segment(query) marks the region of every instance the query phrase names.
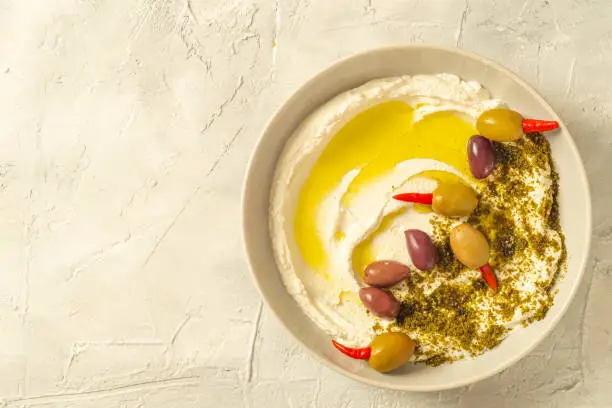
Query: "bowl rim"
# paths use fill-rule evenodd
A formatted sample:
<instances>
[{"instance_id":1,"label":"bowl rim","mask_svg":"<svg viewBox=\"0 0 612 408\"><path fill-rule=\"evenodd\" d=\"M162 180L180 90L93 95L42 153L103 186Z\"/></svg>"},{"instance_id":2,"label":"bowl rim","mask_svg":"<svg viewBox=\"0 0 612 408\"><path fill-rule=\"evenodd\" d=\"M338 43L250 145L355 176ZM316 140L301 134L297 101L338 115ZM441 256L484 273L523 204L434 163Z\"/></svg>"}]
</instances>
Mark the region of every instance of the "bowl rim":
<instances>
[{"instance_id":1,"label":"bowl rim","mask_svg":"<svg viewBox=\"0 0 612 408\"><path fill-rule=\"evenodd\" d=\"M538 93L534 88L512 71L499 63L478 54L453 47L429 44L405 44L398 45L375 47L337 59L310 77L279 104L264 126L250 155L241 193L242 242L251 275L263 301L290 336L318 362L338 373L361 383L379 388L399 391L430 392L447 390L469 385L493 376L513 365L530 353L552 332L573 301L584 276L591 249L592 223L592 198L588 179L582 158L578 149L566 126L543 96ZM252 164L263 142L263 138L271 125L277 118L284 108L296 99L300 91L310 87L321 77L326 75L338 65L347 62L352 59L358 59L371 53L385 51L386 52L408 50L434 50L457 54L462 57L474 60L498 70L521 86L549 112L552 120L556 120L567 133L570 150L578 157L581 164L578 170L580 179L585 188L587 197L585 210L588 224L584 230L585 234L586 249L577 272L576 284L571 287L567 300L557 315L551 318L549 328L531 345L507 360L499 364L492 369L481 375L470 376L443 386L421 386L417 388L392 384L386 382L364 378L338 365L333 364L307 345L287 327L275 308L263 294L263 290L253 268L251 248L246 239L246 232L247 190L254 173Z\"/></svg>"}]
</instances>

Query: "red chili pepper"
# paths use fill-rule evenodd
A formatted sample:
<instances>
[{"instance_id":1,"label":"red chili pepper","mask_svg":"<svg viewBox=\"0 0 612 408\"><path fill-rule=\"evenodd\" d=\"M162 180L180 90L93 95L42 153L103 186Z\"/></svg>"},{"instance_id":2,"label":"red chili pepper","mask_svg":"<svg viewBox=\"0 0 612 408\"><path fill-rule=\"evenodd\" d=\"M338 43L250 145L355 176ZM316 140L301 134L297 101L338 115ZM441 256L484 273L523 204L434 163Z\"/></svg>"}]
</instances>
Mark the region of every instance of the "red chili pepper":
<instances>
[{"instance_id":1,"label":"red chili pepper","mask_svg":"<svg viewBox=\"0 0 612 408\"><path fill-rule=\"evenodd\" d=\"M522 124L523 132L526 133L537 132L541 132L553 130L559 128L559 123L555 121L550 121L530 119L523 119Z\"/></svg>"},{"instance_id":2,"label":"red chili pepper","mask_svg":"<svg viewBox=\"0 0 612 408\"><path fill-rule=\"evenodd\" d=\"M498 286L496 278L494 273L489 263L485 265L480 267L480 270L484 279L493 290L493 291L497 292L498 288Z\"/></svg>"},{"instance_id":3,"label":"red chili pepper","mask_svg":"<svg viewBox=\"0 0 612 408\"><path fill-rule=\"evenodd\" d=\"M341 352L349 357L356 359L363 360L369 360L371 353L371 347L359 348L352 348L345 346L341 344L335 340L332 340L332 343L336 349L337 349Z\"/></svg>"},{"instance_id":4,"label":"red chili pepper","mask_svg":"<svg viewBox=\"0 0 612 408\"><path fill-rule=\"evenodd\" d=\"M427 205L431 205L433 200L433 194L429 193L400 193L402 194L397 194L392 197L395 199L401 201L422 204Z\"/></svg>"}]
</instances>

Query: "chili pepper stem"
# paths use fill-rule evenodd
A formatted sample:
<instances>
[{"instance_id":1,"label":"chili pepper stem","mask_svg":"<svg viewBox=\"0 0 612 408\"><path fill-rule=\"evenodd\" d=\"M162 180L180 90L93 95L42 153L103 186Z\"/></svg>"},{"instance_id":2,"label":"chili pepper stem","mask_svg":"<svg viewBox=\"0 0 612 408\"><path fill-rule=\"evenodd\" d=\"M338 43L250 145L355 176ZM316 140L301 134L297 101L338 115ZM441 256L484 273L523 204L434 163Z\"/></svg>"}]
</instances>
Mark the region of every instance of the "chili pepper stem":
<instances>
[{"instance_id":1,"label":"chili pepper stem","mask_svg":"<svg viewBox=\"0 0 612 408\"><path fill-rule=\"evenodd\" d=\"M484 279L494 292L498 292L498 286L496 278L494 273L489 263L485 265L480 267L480 270Z\"/></svg>"},{"instance_id":2,"label":"chili pepper stem","mask_svg":"<svg viewBox=\"0 0 612 408\"><path fill-rule=\"evenodd\" d=\"M333 344L335 348L347 356L355 359L364 360L369 360L371 353L371 347L359 348L353 348L345 346L335 340L332 340L332 344Z\"/></svg>"},{"instance_id":3,"label":"chili pepper stem","mask_svg":"<svg viewBox=\"0 0 612 408\"><path fill-rule=\"evenodd\" d=\"M550 121L531 119L523 119L522 124L523 133L541 132L553 130L559 128L559 123L555 121Z\"/></svg>"},{"instance_id":4,"label":"chili pepper stem","mask_svg":"<svg viewBox=\"0 0 612 408\"><path fill-rule=\"evenodd\" d=\"M433 193L400 193L402 194L397 194L392 197L395 199L401 201L422 204L427 205L431 205L433 201Z\"/></svg>"}]
</instances>

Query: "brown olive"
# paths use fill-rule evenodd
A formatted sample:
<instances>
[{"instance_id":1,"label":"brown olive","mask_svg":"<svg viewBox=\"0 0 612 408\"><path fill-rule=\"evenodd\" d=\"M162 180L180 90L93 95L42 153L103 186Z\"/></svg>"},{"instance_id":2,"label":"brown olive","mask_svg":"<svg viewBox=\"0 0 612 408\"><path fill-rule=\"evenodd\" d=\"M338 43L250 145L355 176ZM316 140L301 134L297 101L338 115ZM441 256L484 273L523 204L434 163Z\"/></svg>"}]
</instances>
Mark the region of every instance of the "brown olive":
<instances>
[{"instance_id":1,"label":"brown olive","mask_svg":"<svg viewBox=\"0 0 612 408\"><path fill-rule=\"evenodd\" d=\"M478 198L474 190L467 186L457 182L458 183L439 183L433 194L432 207L435 212L442 215L453 217L467 216L475 209L478 203Z\"/></svg>"},{"instance_id":2,"label":"brown olive","mask_svg":"<svg viewBox=\"0 0 612 408\"><path fill-rule=\"evenodd\" d=\"M488 263L489 254L490 248L487 240L481 232L468 224L463 223L453 228L450 234L450 243L452 251L459 261L471 268L478 268Z\"/></svg>"},{"instance_id":3,"label":"brown olive","mask_svg":"<svg viewBox=\"0 0 612 408\"><path fill-rule=\"evenodd\" d=\"M420 230L415 229L405 230L405 235L408 251L414 266L420 270L425 271L432 270L437 260L437 253L434 245L428 234Z\"/></svg>"},{"instance_id":4,"label":"brown olive","mask_svg":"<svg viewBox=\"0 0 612 408\"><path fill-rule=\"evenodd\" d=\"M522 123L523 119L521 115L515 111L503 108L495 108L497 109L488 110L482 113L477 120L476 126L480 134L490 140L501 142L505 142L514 141L519 139L523 136Z\"/></svg>"},{"instance_id":5,"label":"brown olive","mask_svg":"<svg viewBox=\"0 0 612 408\"><path fill-rule=\"evenodd\" d=\"M359 292L359 297L366 308L373 314L382 318L393 319L399 314L400 304L391 293L382 289L373 287L368 287L366 288L361 288Z\"/></svg>"},{"instance_id":6,"label":"brown olive","mask_svg":"<svg viewBox=\"0 0 612 408\"><path fill-rule=\"evenodd\" d=\"M409 267L399 262L387 260L377 261L370 264L366 267L364 274L364 282L371 286L382 288L387 288L396 285L408 277L410 273Z\"/></svg>"},{"instance_id":7,"label":"brown olive","mask_svg":"<svg viewBox=\"0 0 612 408\"><path fill-rule=\"evenodd\" d=\"M484 137L479 135L475 135L470 138L468 142L467 149L469 163L472 174L475 178L480 179L486 178L488 176L492 173L495 167L496 159L494 147L491 141Z\"/></svg>"},{"instance_id":8,"label":"brown olive","mask_svg":"<svg viewBox=\"0 0 612 408\"><path fill-rule=\"evenodd\" d=\"M386 332L376 336L370 345L371 349L371 355L368 361L371 367L380 372L385 373L399 368L408 362L414 353L416 343L405 334L398 332Z\"/></svg>"}]
</instances>

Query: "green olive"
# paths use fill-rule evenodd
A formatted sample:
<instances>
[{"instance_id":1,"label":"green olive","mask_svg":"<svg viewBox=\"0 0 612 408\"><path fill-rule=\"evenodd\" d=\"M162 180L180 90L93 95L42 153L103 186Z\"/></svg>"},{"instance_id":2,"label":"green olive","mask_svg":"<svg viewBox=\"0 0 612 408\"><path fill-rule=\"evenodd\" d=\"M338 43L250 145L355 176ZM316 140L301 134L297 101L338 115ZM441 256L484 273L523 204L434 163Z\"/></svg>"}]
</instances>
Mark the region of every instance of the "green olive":
<instances>
[{"instance_id":1,"label":"green olive","mask_svg":"<svg viewBox=\"0 0 612 408\"><path fill-rule=\"evenodd\" d=\"M451 217L467 216L475 209L478 203L478 198L474 190L467 186L457 182L453 183L439 183L433 193L432 208L436 213Z\"/></svg>"},{"instance_id":2,"label":"green olive","mask_svg":"<svg viewBox=\"0 0 612 408\"><path fill-rule=\"evenodd\" d=\"M488 263L489 254L490 248L487 240L481 232L468 224L463 223L453 228L450 234L450 245L453 252L459 261L470 268L479 268Z\"/></svg>"},{"instance_id":3,"label":"green olive","mask_svg":"<svg viewBox=\"0 0 612 408\"><path fill-rule=\"evenodd\" d=\"M515 141L521 138L523 134L522 123L523 119L520 114L512 110L501 108L484 111L476 121L476 126L480 134L490 140L501 142Z\"/></svg>"},{"instance_id":4,"label":"green olive","mask_svg":"<svg viewBox=\"0 0 612 408\"><path fill-rule=\"evenodd\" d=\"M371 367L380 372L385 373L397 369L407 363L414 353L416 343L403 333L395 332L386 332L376 336L370 345L371 349L371 355L368 361Z\"/></svg>"}]
</instances>

